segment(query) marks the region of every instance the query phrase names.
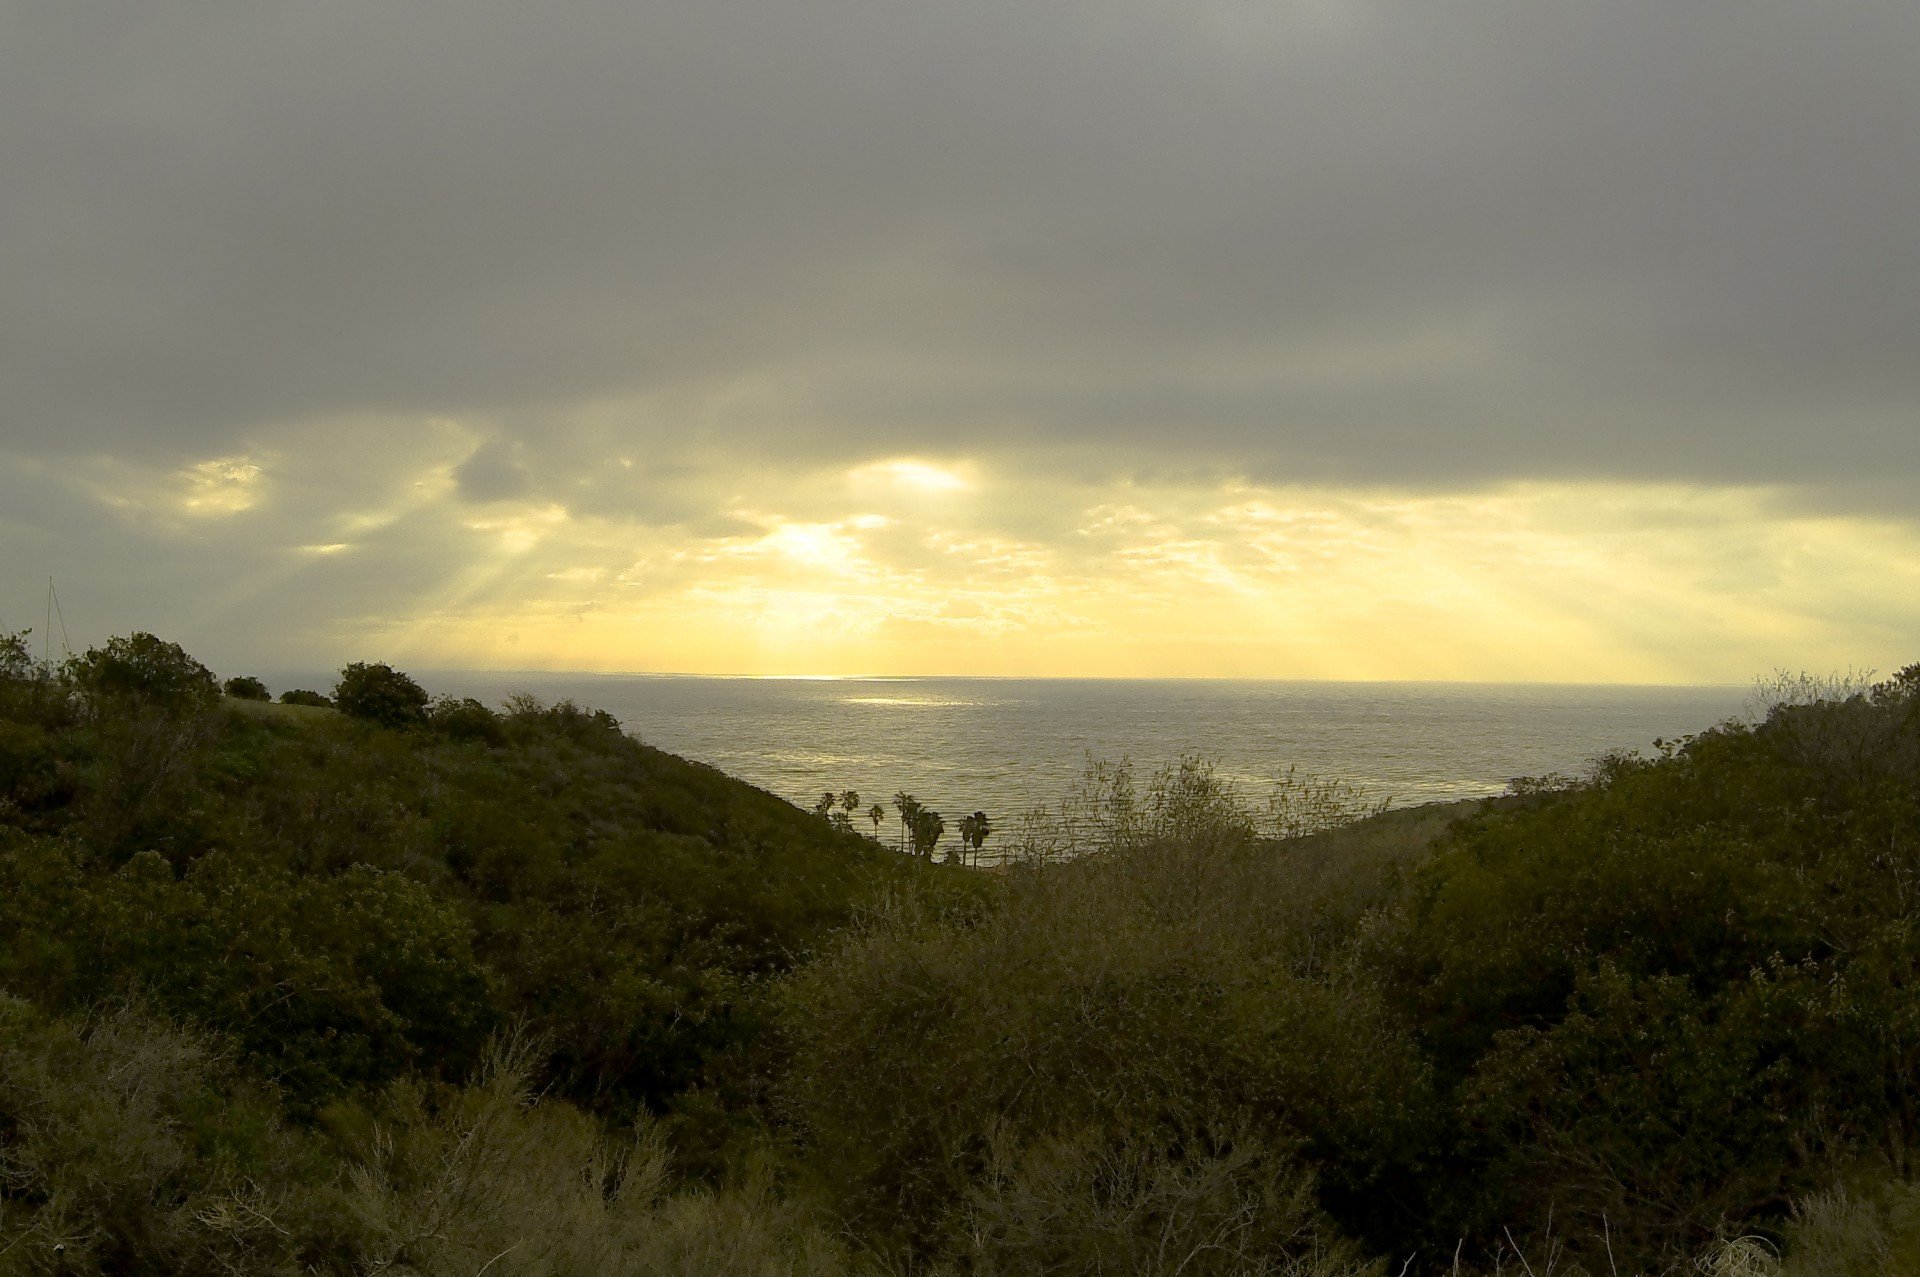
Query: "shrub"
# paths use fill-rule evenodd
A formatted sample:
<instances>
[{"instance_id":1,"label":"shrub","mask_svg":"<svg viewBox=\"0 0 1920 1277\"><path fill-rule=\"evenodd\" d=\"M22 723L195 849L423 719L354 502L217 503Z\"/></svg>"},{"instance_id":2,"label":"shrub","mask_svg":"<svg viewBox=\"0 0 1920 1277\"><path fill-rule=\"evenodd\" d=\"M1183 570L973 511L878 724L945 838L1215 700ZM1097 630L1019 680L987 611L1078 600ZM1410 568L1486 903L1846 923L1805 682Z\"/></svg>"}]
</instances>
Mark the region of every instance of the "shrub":
<instances>
[{"instance_id":1,"label":"shrub","mask_svg":"<svg viewBox=\"0 0 1920 1277\"><path fill-rule=\"evenodd\" d=\"M385 664L355 662L343 668L333 698L336 707L344 714L389 727L407 727L425 722L429 695L409 677Z\"/></svg>"},{"instance_id":2,"label":"shrub","mask_svg":"<svg viewBox=\"0 0 1920 1277\"><path fill-rule=\"evenodd\" d=\"M427 719L434 731L451 739L477 741L496 746L505 744L505 732L499 716L476 699L442 696L433 702L427 712Z\"/></svg>"},{"instance_id":3,"label":"shrub","mask_svg":"<svg viewBox=\"0 0 1920 1277\"><path fill-rule=\"evenodd\" d=\"M208 1035L172 1025L136 1008L122 1007L79 1018L55 1019L0 993L0 1249L0 1272L293 1273L301 1271L291 1233L311 1218L315 1196L301 1142L279 1122L272 1094L246 1083Z\"/></svg>"},{"instance_id":4,"label":"shrub","mask_svg":"<svg viewBox=\"0 0 1920 1277\"><path fill-rule=\"evenodd\" d=\"M1327 1236L1316 1209L1311 1174L1292 1156L1247 1132L1209 1131L1180 1146L1132 1132L1084 1132L1043 1140L1003 1162L993 1157L965 1206L962 1252L967 1271L979 1277L1021 1277L1036 1273L1125 1273L1153 1277L1187 1274L1200 1277L1379 1277L1379 1265L1365 1263L1355 1249Z\"/></svg>"},{"instance_id":5,"label":"shrub","mask_svg":"<svg viewBox=\"0 0 1920 1277\"><path fill-rule=\"evenodd\" d=\"M68 659L62 673L78 689L96 715L102 716L121 708L143 707L171 714L183 714L203 710L219 700L220 690L212 672L173 643L165 642L146 632L139 632L111 639L102 647Z\"/></svg>"},{"instance_id":6,"label":"shrub","mask_svg":"<svg viewBox=\"0 0 1920 1277\"><path fill-rule=\"evenodd\" d=\"M1786 1262L1781 1268L1782 1277L1851 1277L1920 1271L1920 1185L1891 1177L1865 1177L1858 1182L1836 1185L1797 1201L1788 1226Z\"/></svg>"},{"instance_id":7,"label":"shrub","mask_svg":"<svg viewBox=\"0 0 1920 1277\"><path fill-rule=\"evenodd\" d=\"M292 689L282 693L279 700L283 704L321 708L334 708L334 702L329 698L319 693L304 689Z\"/></svg>"},{"instance_id":8,"label":"shrub","mask_svg":"<svg viewBox=\"0 0 1920 1277\"><path fill-rule=\"evenodd\" d=\"M851 1269L841 1245L800 1207L780 1199L764 1171L752 1171L724 1190L675 1190L665 1140L658 1126L644 1118L631 1135L615 1135L564 1102L534 1099L528 1081L536 1051L523 1040L495 1046L477 1083L461 1091L429 1089L407 1080L389 1087L369 1104L335 1107L326 1117L349 1160L345 1204L354 1221L358 1271L410 1271L429 1277L465 1277L483 1271L512 1275L633 1274L738 1274L742 1277L840 1277Z\"/></svg>"},{"instance_id":9,"label":"shrub","mask_svg":"<svg viewBox=\"0 0 1920 1277\"><path fill-rule=\"evenodd\" d=\"M264 683L252 676L236 676L226 680L222 688L226 695L236 699L265 702L271 700L271 695Z\"/></svg>"},{"instance_id":10,"label":"shrub","mask_svg":"<svg viewBox=\"0 0 1920 1277\"><path fill-rule=\"evenodd\" d=\"M469 1066L492 1021L487 978L471 952L469 926L458 909L399 874L358 866L335 876L298 878L253 857L220 852L204 857L182 878L155 852L141 852L114 874L85 873L69 848L51 840L15 840L0 853L0 929L11 938L0 958L0 979L13 988L31 988L56 1004L85 1003L139 989L159 1008L232 1033L261 1069L281 1081L294 1101L308 1104L359 1083L384 1081L414 1066L455 1076Z\"/></svg>"}]
</instances>

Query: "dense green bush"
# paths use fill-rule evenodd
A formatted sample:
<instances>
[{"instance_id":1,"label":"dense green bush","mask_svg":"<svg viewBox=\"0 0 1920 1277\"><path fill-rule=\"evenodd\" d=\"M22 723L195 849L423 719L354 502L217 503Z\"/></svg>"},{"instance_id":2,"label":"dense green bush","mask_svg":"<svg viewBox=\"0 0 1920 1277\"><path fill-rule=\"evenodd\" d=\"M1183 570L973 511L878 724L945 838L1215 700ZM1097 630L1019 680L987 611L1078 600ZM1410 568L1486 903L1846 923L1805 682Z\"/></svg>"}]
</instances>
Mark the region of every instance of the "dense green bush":
<instances>
[{"instance_id":1,"label":"dense green bush","mask_svg":"<svg viewBox=\"0 0 1920 1277\"><path fill-rule=\"evenodd\" d=\"M271 700L271 695L266 685L257 678L250 676L235 676L226 680L222 686L225 695L236 699L265 702Z\"/></svg>"},{"instance_id":2,"label":"dense green bush","mask_svg":"<svg viewBox=\"0 0 1920 1277\"><path fill-rule=\"evenodd\" d=\"M279 699L283 704L316 708L333 708L333 700L319 693L306 689L291 689L282 693Z\"/></svg>"},{"instance_id":3,"label":"dense green bush","mask_svg":"<svg viewBox=\"0 0 1920 1277\"><path fill-rule=\"evenodd\" d=\"M429 696L413 679L385 664L355 662L343 667L331 702L345 715L390 727L404 727L424 723Z\"/></svg>"},{"instance_id":4,"label":"dense green bush","mask_svg":"<svg viewBox=\"0 0 1920 1277\"><path fill-rule=\"evenodd\" d=\"M99 717L122 713L134 708L176 714L188 714L204 710L217 700L221 692L212 672L173 643L163 641L148 633L139 632L111 639L103 646L69 659L63 669L63 678L77 690Z\"/></svg>"},{"instance_id":5,"label":"dense green bush","mask_svg":"<svg viewBox=\"0 0 1920 1277\"><path fill-rule=\"evenodd\" d=\"M1789 1202L1863 1159L1913 1175L1920 1037L1920 703L1913 671L1844 701L1780 705L1758 726L1723 725L1648 760L1607 759L1589 784L1483 816L1460 830L1413 876L1405 903L1369 932L1365 949L1407 1024L1416 1029L1452 1114L1431 1155L1469 1170L1473 1193L1402 1190L1413 1208L1400 1226L1376 1220L1377 1237L1488 1231L1497 1220L1554 1217L1581 1238L1602 1235L1651 1263L1677 1259L1728 1228L1777 1227Z\"/></svg>"},{"instance_id":6,"label":"dense green bush","mask_svg":"<svg viewBox=\"0 0 1920 1277\"><path fill-rule=\"evenodd\" d=\"M427 720L436 732L455 740L474 740L497 746L505 744L506 734L499 715L474 698L455 698L442 696L433 701L427 711Z\"/></svg>"},{"instance_id":7,"label":"dense green bush","mask_svg":"<svg viewBox=\"0 0 1920 1277\"><path fill-rule=\"evenodd\" d=\"M166 1011L227 1031L298 1101L310 1103L357 1084L381 1081L414 1067L458 1075L473 1058L494 1017L486 974L472 955L469 927L459 911L400 874L363 866L326 878L295 878L275 866L221 852L202 857L182 878L155 852L142 852L113 874L86 873L65 846L47 839L20 839L0 852L0 926L12 939L0 961L0 984L57 1005L84 1005L137 993Z\"/></svg>"}]
</instances>

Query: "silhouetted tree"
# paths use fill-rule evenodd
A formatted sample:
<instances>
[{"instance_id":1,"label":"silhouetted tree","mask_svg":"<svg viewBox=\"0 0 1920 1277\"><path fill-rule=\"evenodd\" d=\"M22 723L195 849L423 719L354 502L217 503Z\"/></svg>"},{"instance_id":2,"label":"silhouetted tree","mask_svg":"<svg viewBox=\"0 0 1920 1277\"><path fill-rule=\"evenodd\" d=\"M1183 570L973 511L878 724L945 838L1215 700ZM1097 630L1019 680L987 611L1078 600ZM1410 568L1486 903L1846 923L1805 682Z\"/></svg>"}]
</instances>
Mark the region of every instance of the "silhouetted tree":
<instances>
[{"instance_id":1,"label":"silhouetted tree","mask_svg":"<svg viewBox=\"0 0 1920 1277\"><path fill-rule=\"evenodd\" d=\"M963 845L976 855L991 832L989 820L984 811L977 811L968 816L963 817L957 822Z\"/></svg>"},{"instance_id":2,"label":"silhouetted tree","mask_svg":"<svg viewBox=\"0 0 1920 1277\"><path fill-rule=\"evenodd\" d=\"M945 829L944 821L938 812L916 805L910 828L914 855L929 861Z\"/></svg>"},{"instance_id":3,"label":"silhouetted tree","mask_svg":"<svg viewBox=\"0 0 1920 1277\"><path fill-rule=\"evenodd\" d=\"M354 662L343 669L334 694L334 704L342 713L390 727L405 727L425 722L429 695L409 677L386 664Z\"/></svg>"},{"instance_id":4,"label":"silhouetted tree","mask_svg":"<svg viewBox=\"0 0 1920 1277\"><path fill-rule=\"evenodd\" d=\"M237 699L253 701L271 701L270 690L258 679L251 676L236 676L226 680L222 687L227 696Z\"/></svg>"},{"instance_id":5,"label":"silhouetted tree","mask_svg":"<svg viewBox=\"0 0 1920 1277\"><path fill-rule=\"evenodd\" d=\"M892 802L900 814L902 834L900 847L903 851L907 849L912 835L913 822L921 808L917 799L912 795L904 791L897 791Z\"/></svg>"},{"instance_id":6,"label":"silhouetted tree","mask_svg":"<svg viewBox=\"0 0 1920 1277\"><path fill-rule=\"evenodd\" d=\"M185 713L207 708L219 700L220 688L212 672L174 643L162 641L150 633L140 632L110 639L103 647L91 649L81 656L68 658L62 670L68 682L84 696L93 712L100 713L114 707L142 705L169 713Z\"/></svg>"}]
</instances>

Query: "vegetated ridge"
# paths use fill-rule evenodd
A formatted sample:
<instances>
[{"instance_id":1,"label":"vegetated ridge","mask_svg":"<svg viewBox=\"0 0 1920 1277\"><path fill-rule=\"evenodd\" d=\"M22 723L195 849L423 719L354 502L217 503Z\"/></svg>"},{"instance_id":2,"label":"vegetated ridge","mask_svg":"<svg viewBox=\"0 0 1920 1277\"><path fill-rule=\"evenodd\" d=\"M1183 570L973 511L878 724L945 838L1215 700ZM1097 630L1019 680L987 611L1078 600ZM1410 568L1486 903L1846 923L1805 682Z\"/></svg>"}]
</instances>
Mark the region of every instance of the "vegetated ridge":
<instances>
[{"instance_id":1,"label":"vegetated ridge","mask_svg":"<svg viewBox=\"0 0 1920 1277\"><path fill-rule=\"evenodd\" d=\"M611 717L566 703L436 701L384 664L349 664L330 695L226 683L174 645L137 633L53 667L33 660L24 634L0 638L0 1272L1261 1274L1782 1272L1920 1272L1920 915L1920 666L1874 686L1777 685L1767 714L1479 803L1383 812L1336 783L1284 777L1261 806L1195 759L1143 780L1124 764L1093 767L1071 809L1000 829L1010 863L991 875L910 855L626 735Z\"/></svg>"}]
</instances>

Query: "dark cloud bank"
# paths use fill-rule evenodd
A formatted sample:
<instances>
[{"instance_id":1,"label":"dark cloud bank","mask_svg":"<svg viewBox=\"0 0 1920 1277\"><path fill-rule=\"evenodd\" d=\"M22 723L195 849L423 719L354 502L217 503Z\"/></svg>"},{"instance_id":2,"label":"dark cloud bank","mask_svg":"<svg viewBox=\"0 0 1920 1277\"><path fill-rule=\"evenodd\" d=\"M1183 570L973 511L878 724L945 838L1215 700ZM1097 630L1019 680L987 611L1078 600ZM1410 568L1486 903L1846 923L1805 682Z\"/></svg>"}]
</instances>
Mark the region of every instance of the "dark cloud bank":
<instances>
[{"instance_id":1,"label":"dark cloud bank","mask_svg":"<svg viewBox=\"0 0 1920 1277\"><path fill-rule=\"evenodd\" d=\"M14 452L204 457L276 424L359 412L483 417L502 438L459 476L473 497L521 492L544 450L588 447L557 423L579 403L635 399L631 444L857 458L884 451L1100 450L1133 465L1217 465L1263 478L1457 482L1522 475L1846 482L1913 473L1920 458L1920 76L1920 7L1907 2L1507 3L895 3L525 4L432 0L404 5L0 4L0 438ZM777 413L717 408L742 381L764 387Z\"/></svg>"}]
</instances>

